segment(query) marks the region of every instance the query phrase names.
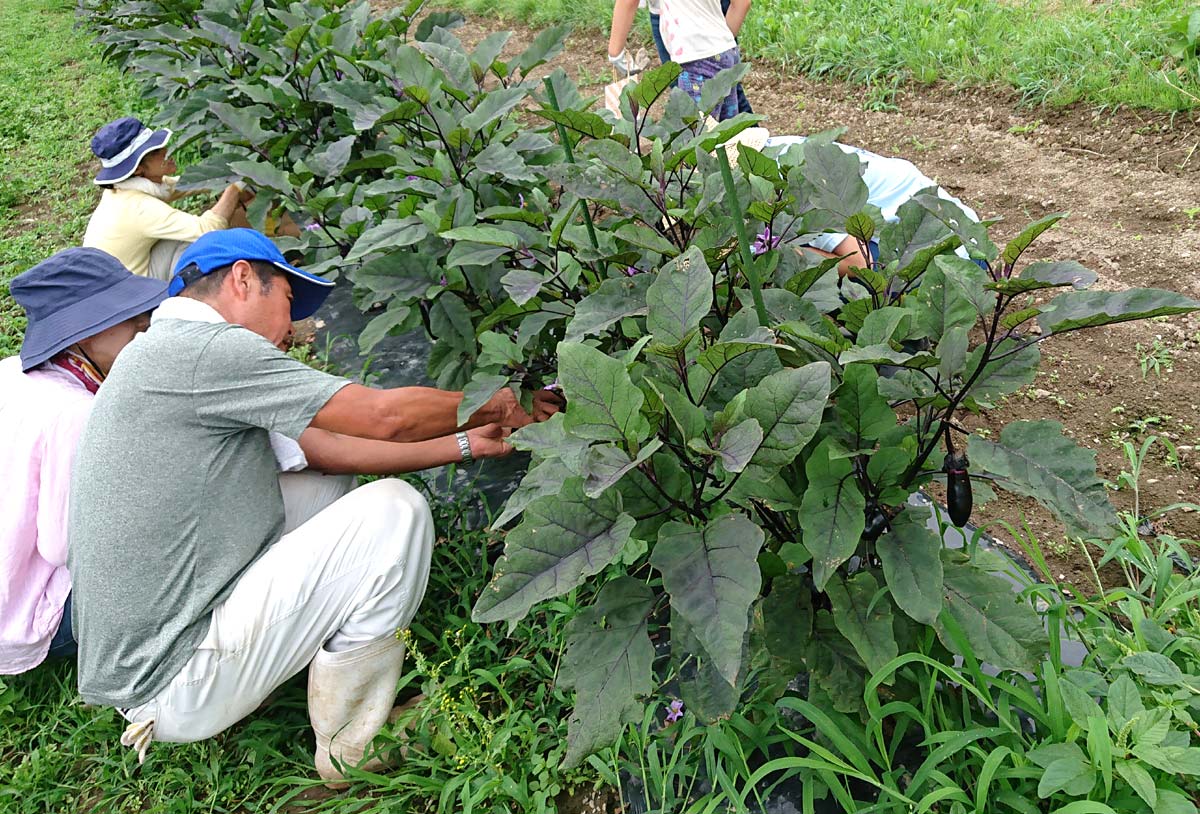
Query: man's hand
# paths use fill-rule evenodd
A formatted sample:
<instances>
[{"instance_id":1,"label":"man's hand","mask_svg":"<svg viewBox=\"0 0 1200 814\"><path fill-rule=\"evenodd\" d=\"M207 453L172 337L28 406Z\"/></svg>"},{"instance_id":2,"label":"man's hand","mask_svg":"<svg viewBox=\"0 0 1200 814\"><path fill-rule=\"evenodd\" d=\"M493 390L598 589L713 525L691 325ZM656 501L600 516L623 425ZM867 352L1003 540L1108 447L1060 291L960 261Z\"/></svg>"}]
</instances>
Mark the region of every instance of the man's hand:
<instances>
[{"instance_id":1,"label":"man's hand","mask_svg":"<svg viewBox=\"0 0 1200 814\"><path fill-rule=\"evenodd\" d=\"M552 390L539 390L534 392L533 399L533 418L535 422L543 422L562 410L565 406L565 401L559 392Z\"/></svg>"},{"instance_id":2,"label":"man's hand","mask_svg":"<svg viewBox=\"0 0 1200 814\"><path fill-rule=\"evenodd\" d=\"M504 440L512 431L498 423L491 423L484 426L467 431L467 437L470 444L472 457L476 459L497 458L506 456L514 451L514 447Z\"/></svg>"},{"instance_id":3,"label":"man's hand","mask_svg":"<svg viewBox=\"0 0 1200 814\"><path fill-rule=\"evenodd\" d=\"M532 416L523 408L512 390L506 386L499 391L475 414L474 419L497 424L510 429L518 429L535 422L545 421L563 408L565 403L561 395L552 391L540 390L533 393L533 412Z\"/></svg>"},{"instance_id":4,"label":"man's hand","mask_svg":"<svg viewBox=\"0 0 1200 814\"><path fill-rule=\"evenodd\" d=\"M476 413L473 419L482 420L490 424L498 424L510 429L517 429L533 423L534 419L522 407L514 393L509 387L503 387Z\"/></svg>"}]
</instances>

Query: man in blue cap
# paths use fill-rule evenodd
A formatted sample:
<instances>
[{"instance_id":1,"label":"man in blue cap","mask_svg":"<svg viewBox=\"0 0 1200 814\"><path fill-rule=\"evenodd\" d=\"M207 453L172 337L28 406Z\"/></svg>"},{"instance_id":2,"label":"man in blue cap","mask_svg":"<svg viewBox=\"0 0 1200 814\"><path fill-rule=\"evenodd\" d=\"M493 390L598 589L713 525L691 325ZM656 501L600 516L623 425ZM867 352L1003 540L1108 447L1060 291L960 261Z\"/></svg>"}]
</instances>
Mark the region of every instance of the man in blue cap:
<instances>
[{"instance_id":1,"label":"man in blue cap","mask_svg":"<svg viewBox=\"0 0 1200 814\"><path fill-rule=\"evenodd\" d=\"M376 390L309 368L278 350L293 322L313 314L332 285L291 265L267 237L246 228L204 234L181 256L171 292L144 336L115 367L80 442L71 509L71 567L77 578L74 603L80 646L80 693L91 703L114 706L131 722L122 740L144 754L151 741L188 742L211 737L253 711L277 685L309 665L309 714L316 737L316 767L326 780L341 780L340 764L357 765L391 711L404 653L395 631L408 626L425 590L434 531L427 504L415 490L401 480L381 479L305 512L304 523L288 516L268 438L268 430L299 440L313 467L326 472L394 472L508 454L507 431L557 411L552 394L539 395L532 418L505 389L460 428L455 417L463 393L418 387Z\"/></svg>"}]
</instances>

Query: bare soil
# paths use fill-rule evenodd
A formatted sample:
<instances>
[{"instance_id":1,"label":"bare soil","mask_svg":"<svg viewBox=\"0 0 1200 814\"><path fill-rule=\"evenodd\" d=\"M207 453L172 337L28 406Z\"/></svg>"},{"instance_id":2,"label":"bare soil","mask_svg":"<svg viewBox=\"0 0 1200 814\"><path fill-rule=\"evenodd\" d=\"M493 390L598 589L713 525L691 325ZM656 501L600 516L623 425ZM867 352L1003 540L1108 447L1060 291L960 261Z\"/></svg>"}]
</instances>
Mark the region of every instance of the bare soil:
<instances>
[{"instance_id":1,"label":"bare soil","mask_svg":"<svg viewBox=\"0 0 1200 814\"><path fill-rule=\"evenodd\" d=\"M840 140L883 154L905 157L986 218L1000 218L995 235L1007 240L1029 222L1055 211L1069 211L1071 216L1041 238L1026 259L1076 259L1100 276L1096 288L1110 290L1139 286L1168 288L1200 299L1200 115L1023 106L1015 93L996 89L960 89L945 85L906 89L884 110L871 110L869 93L860 87L788 73L770 64L757 64L745 84L748 97L773 134L806 134L841 126L848 128ZM1139 444L1151 434L1167 439L1178 448L1177 466L1158 445L1141 471L1140 510L1143 515L1170 504L1200 499L1200 316L1117 325L1043 343L1044 362L1034 384L1007 399L988 415L968 419L967 424L996 436L1005 423L1020 419L1057 419L1079 443L1096 451L1099 476L1113 482L1129 466L1119 445L1124 439ZM976 510L974 522L1003 521L1019 529L1025 521L1041 543L1055 578L1088 592L1095 582L1079 549L1065 539L1061 524L1033 500L1003 496ZM576 32L551 67L560 67L598 96L609 75L605 38L596 32ZM517 54L537 32L524 26L472 18L454 33L469 45L500 28L515 32L504 52ZM1154 522L1155 531L1191 539L1200 538L1200 513L1180 509ZM1118 509L1133 509L1134 495L1128 488L1111 495ZM1143 376L1141 359L1157 356L1161 369ZM1004 530L988 527L1009 547Z\"/></svg>"}]
</instances>

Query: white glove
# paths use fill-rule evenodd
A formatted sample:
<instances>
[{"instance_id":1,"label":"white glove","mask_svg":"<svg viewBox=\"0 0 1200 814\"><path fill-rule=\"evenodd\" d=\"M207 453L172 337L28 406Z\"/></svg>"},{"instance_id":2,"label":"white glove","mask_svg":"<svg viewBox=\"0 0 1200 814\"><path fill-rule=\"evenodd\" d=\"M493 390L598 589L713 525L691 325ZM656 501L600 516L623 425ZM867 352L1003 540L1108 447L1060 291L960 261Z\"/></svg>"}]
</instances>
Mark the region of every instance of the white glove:
<instances>
[{"instance_id":1,"label":"white glove","mask_svg":"<svg viewBox=\"0 0 1200 814\"><path fill-rule=\"evenodd\" d=\"M623 48L619 54L615 56L609 54L608 59L619 78L626 78L630 73L630 69L628 63L628 58L627 49Z\"/></svg>"}]
</instances>

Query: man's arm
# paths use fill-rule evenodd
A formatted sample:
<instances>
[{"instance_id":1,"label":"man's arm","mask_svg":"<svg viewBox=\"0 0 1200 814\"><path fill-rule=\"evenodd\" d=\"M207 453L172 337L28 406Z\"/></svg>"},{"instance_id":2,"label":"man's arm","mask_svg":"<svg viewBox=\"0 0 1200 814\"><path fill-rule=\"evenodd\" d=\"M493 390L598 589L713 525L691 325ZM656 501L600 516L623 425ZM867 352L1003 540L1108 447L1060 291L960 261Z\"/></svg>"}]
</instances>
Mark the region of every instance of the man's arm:
<instances>
[{"instance_id":1,"label":"man's arm","mask_svg":"<svg viewBox=\"0 0 1200 814\"><path fill-rule=\"evenodd\" d=\"M536 420L543 420L557 411L557 397L541 390L534 397L534 415L530 416L521 406L510 389L503 388L461 427L457 424L457 411L463 397L462 392L423 387L409 387L379 390L351 383L338 391L317 413L311 423L311 427L358 438L397 442L416 442L447 436L460 429L470 429L494 423L513 429L525 426Z\"/></svg>"},{"instance_id":2,"label":"man's arm","mask_svg":"<svg viewBox=\"0 0 1200 814\"><path fill-rule=\"evenodd\" d=\"M312 469L329 474L391 475L411 472L461 461L462 455L456 437L452 435L413 443L400 443L352 437L310 427L302 435L299 442ZM473 457L477 459L503 457L514 450L505 440L509 432L497 423L466 431Z\"/></svg>"},{"instance_id":3,"label":"man's arm","mask_svg":"<svg viewBox=\"0 0 1200 814\"><path fill-rule=\"evenodd\" d=\"M736 38L738 35L750 8L751 4L751 0L731 0L728 11L726 15L726 21L729 28Z\"/></svg>"}]
</instances>

